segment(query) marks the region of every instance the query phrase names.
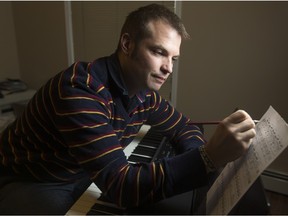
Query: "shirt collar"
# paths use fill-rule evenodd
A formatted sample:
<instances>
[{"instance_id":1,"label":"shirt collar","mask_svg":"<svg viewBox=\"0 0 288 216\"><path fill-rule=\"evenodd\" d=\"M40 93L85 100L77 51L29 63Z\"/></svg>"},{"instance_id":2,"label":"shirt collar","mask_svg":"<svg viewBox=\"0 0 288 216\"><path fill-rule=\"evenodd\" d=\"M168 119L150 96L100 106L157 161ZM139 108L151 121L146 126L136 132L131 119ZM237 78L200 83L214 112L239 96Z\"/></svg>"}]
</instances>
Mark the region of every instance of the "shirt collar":
<instances>
[{"instance_id":1,"label":"shirt collar","mask_svg":"<svg viewBox=\"0 0 288 216\"><path fill-rule=\"evenodd\" d=\"M109 72L113 80L117 86L120 90L123 96L127 96L128 98L128 90L121 76L121 67L116 53L113 53L109 58L110 64L108 64ZM147 92L147 90L144 90L137 93L134 98L138 98L138 99L141 103L145 101L145 97Z\"/></svg>"}]
</instances>

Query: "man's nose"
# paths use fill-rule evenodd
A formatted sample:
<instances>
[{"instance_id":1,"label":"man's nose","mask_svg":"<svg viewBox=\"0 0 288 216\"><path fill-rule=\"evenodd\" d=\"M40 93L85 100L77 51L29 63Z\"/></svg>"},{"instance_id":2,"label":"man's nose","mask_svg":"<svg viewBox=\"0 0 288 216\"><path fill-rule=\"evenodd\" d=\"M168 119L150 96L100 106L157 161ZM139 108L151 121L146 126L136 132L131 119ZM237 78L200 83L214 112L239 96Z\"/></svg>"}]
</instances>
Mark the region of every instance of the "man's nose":
<instances>
[{"instance_id":1,"label":"man's nose","mask_svg":"<svg viewBox=\"0 0 288 216\"><path fill-rule=\"evenodd\" d=\"M173 61L171 59L167 59L163 62L162 66L162 70L165 74L168 73L172 73L173 71Z\"/></svg>"}]
</instances>

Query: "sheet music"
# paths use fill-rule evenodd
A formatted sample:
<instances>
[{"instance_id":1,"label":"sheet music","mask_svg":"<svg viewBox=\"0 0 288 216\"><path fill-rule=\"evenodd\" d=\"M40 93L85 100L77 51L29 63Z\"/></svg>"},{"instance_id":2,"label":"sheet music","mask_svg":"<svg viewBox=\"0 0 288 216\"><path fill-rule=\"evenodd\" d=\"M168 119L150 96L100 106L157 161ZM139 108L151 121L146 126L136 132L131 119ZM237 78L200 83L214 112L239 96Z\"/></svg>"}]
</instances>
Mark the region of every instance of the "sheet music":
<instances>
[{"instance_id":1,"label":"sheet music","mask_svg":"<svg viewBox=\"0 0 288 216\"><path fill-rule=\"evenodd\" d=\"M207 194L206 207L206 213L216 215L227 215L237 203L240 199L259 176L288 145L288 125L276 111L270 106L266 113L263 116L260 121L256 126L256 135L247 153L242 157L233 162L227 164L210 189Z\"/></svg>"}]
</instances>

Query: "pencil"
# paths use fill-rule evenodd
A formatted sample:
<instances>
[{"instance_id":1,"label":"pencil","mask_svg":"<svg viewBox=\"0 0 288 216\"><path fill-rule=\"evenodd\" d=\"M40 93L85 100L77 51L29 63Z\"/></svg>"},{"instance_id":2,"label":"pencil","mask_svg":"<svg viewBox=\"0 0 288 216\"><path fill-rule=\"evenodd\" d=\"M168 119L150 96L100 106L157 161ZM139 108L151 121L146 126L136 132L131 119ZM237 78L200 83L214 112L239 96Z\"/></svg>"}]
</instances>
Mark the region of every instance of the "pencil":
<instances>
[{"instance_id":1,"label":"pencil","mask_svg":"<svg viewBox=\"0 0 288 216\"><path fill-rule=\"evenodd\" d=\"M197 121L199 122L195 121L197 122L192 122L193 124L206 125L215 125L220 123L222 121ZM255 124L259 123L261 121L257 120L253 120ZM233 112L235 112L239 110L239 109L240 108L236 107Z\"/></svg>"},{"instance_id":2,"label":"pencil","mask_svg":"<svg viewBox=\"0 0 288 216\"><path fill-rule=\"evenodd\" d=\"M192 121L192 124L207 125L215 125L220 123L222 121ZM259 123L261 121L257 120L253 120L255 124Z\"/></svg>"}]
</instances>

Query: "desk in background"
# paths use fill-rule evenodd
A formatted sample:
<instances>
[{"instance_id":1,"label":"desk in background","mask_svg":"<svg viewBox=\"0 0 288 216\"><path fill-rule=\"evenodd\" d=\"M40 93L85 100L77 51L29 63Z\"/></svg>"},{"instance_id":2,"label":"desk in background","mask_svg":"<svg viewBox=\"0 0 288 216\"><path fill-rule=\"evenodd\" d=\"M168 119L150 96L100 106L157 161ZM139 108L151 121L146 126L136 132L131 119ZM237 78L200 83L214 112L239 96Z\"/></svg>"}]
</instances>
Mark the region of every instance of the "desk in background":
<instances>
[{"instance_id":1,"label":"desk in background","mask_svg":"<svg viewBox=\"0 0 288 216\"><path fill-rule=\"evenodd\" d=\"M25 91L14 93L6 95L2 98L0 98L0 134L15 118L15 113L13 107L14 106L18 104L19 105L27 103L33 96L34 95L36 91L31 89Z\"/></svg>"},{"instance_id":2,"label":"desk in background","mask_svg":"<svg viewBox=\"0 0 288 216\"><path fill-rule=\"evenodd\" d=\"M13 109L12 105L15 104L20 103L24 103L28 101L33 97L36 92L35 90L29 89L29 90L18 92L13 93L6 95L2 98L0 98L0 115L7 115L11 114L12 111L13 113Z\"/></svg>"}]
</instances>

